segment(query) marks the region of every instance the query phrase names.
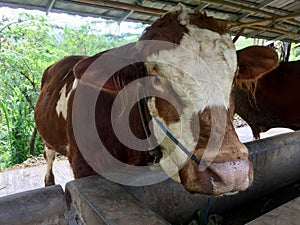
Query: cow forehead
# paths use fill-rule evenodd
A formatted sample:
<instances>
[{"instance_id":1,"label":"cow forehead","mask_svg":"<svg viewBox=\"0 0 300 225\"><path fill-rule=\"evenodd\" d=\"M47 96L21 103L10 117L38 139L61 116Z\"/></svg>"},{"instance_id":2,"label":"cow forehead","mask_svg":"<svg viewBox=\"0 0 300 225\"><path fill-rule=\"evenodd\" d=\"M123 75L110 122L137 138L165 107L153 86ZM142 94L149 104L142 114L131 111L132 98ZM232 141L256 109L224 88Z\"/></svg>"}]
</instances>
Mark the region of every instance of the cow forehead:
<instances>
[{"instance_id":1,"label":"cow forehead","mask_svg":"<svg viewBox=\"0 0 300 225\"><path fill-rule=\"evenodd\" d=\"M222 35L218 33L205 29L198 28L193 25L185 25L189 32L184 34L179 45L175 48L161 51L148 57L146 65L149 75L156 75L171 81L172 86L176 93L182 98L190 102L194 102L197 111L201 111L206 107L212 105L220 105L229 107L229 100L233 78L237 67L236 51L229 35L228 34Z\"/></svg>"}]
</instances>

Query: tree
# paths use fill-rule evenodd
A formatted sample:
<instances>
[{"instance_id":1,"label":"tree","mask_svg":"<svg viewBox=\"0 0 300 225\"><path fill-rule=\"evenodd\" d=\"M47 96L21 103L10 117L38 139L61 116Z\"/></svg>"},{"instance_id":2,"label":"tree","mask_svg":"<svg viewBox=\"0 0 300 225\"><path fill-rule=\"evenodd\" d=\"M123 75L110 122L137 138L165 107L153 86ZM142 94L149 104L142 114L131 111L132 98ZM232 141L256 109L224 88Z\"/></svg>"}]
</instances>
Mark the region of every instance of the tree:
<instances>
[{"instance_id":1,"label":"tree","mask_svg":"<svg viewBox=\"0 0 300 225\"><path fill-rule=\"evenodd\" d=\"M35 139L31 137L35 135L33 114L35 103L39 93L41 76L44 70L50 65L64 56L73 54L82 55L91 55L110 48L134 41L139 37L135 34L127 34L121 35L103 34L98 28L97 21L89 23L76 27L72 27L67 25L59 26L53 23L45 16L34 15L27 13L20 13L16 18L10 19L3 17L0 23L0 127L0 168L23 162L28 156L30 152L30 140L31 142L31 148L35 147L35 153L32 149L30 153L40 154L43 148L42 142L39 136Z\"/></svg>"}]
</instances>

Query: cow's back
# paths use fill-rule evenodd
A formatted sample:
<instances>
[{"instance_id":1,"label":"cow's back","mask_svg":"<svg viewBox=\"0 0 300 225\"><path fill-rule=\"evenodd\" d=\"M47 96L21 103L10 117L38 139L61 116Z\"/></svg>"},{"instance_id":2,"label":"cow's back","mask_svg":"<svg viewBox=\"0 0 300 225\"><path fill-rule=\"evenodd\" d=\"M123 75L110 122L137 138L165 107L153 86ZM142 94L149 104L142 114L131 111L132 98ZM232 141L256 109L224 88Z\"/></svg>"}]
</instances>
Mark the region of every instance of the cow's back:
<instances>
[{"instance_id":1,"label":"cow's back","mask_svg":"<svg viewBox=\"0 0 300 225\"><path fill-rule=\"evenodd\" d=\"M65 104L72 89L72 86L75 78L73 72L74 65L79 61L85 57L83 56L69 56L55 63L46 69L42 77L40 94L35 109L35 122L38 130L46 145L51 148L66 156L68 144L66 131L67 121L67 112L66 108L68 104Z\"/></svg>"}]
</instances>

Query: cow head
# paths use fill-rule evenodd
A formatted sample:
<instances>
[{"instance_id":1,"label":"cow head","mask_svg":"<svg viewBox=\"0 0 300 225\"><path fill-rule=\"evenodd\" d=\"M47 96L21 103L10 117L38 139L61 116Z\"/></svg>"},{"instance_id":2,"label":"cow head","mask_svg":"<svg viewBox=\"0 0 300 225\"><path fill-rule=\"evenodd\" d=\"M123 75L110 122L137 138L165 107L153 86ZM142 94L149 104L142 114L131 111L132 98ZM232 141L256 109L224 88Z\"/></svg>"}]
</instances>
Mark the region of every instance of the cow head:
<instances>
[{"instance_id":1,"label":"cow head","mask_svg":"<svg viewBox=\"0 0 300 225\"><path fill-rule=\"evenodd\" d=\"M88 72L91 78L88 82L90 86L99 87L106 92L115 95L128 84L139 78L148 78L143 85L146 95L150 92L147 102L147 106L150 116L148 117L149 127L156 140L160 143L163 155L160 164L166 173L175 180L182 183L186 190L214 196L244 190L253 182L253 170L248 157L248 150L239 140L232 125L230 111L231 90L235 75L238 69L236 52L233 44L224 26L212 18L200 13L194 13L182 9L175 12L166 14L146 30L139 42L112 51L100 66L96 67ZM205 163L199 165L188 157L163 131L153 118L157 119L182 145ZM143 60L136 60L118 71L110 79L100 79L103 73L110 73L109 64L127 61L125 55L131 60L136 57ZM90 65L103 55L97 55L79 62L75 69L76 78L80 79ZM242 65L241 74L250 77L256 66L258 71L263 72L255 62ZM144 40L155 40L160 43L152 49L151 44L141 45ZM136 94L128 90L127 94L128 98L136 98ZM164 46L161 41L173 43L169 46ZM117 55L121 53L122 57Z\"/></svg>"},{"instance_id":2,"label":"cow head","mask_svg":"<svg viewBox=\"0 0 300 225\"><path fill-rule=\"evenodd\" d=\"M257 82L262 76L268 73L274 69L279 65L279 61L277 52L273 49L269 47L263 46L251 46L237 51L238 71L237 75L235 77L233 84L230 109L232 116L235 110L235 104L239 104L235 100L235 96L242 90L249 94L253 99L255 103L255 93Z\"/></svg>"}]
</instances>

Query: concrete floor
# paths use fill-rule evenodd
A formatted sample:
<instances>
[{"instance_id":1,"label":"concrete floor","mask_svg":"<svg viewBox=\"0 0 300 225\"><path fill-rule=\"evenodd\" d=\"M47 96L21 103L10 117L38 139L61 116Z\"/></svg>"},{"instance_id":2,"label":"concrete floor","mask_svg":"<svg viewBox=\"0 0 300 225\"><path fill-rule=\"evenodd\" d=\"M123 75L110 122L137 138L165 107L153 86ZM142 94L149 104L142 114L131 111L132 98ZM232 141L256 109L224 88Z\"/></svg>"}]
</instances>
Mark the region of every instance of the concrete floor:
<instances>
[{"instance_id":1,"label":"concrete floor","mask_svg":"<svg viewBox=\"0 0 300 225\"><path fill-rule=\"evenodd\" d=\"M236 129L236 131L241 142L247 142L252 141L254 140L251 129L249 126L244 126L246 127L241 127ZM261 139L277 135L290 132L293 132L293 130L286 128L273 128L265 132L260 133Z\"/></svg>"},{"instance_id":2,"label":"concrete floor","mask_svg":"<svg viewBox=\"0 0 300 225\"><path fill-rule=\"evenodd\" d=\"M46 165L38 165L40 166L29 167L29 168L13 170L9 171L1 172L0 175L0 197L12 194L44 187L44 176L46 172ZM67 160L62 161L58 161L54 163L54 168L53 168L55 176L56 184L60 184L64 188L66 183L74 179L71 169Z\"/></svg>"}]
</instances>

